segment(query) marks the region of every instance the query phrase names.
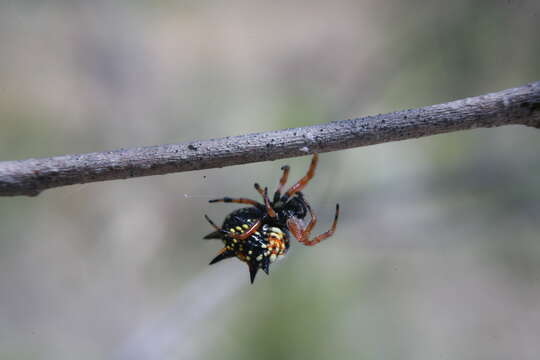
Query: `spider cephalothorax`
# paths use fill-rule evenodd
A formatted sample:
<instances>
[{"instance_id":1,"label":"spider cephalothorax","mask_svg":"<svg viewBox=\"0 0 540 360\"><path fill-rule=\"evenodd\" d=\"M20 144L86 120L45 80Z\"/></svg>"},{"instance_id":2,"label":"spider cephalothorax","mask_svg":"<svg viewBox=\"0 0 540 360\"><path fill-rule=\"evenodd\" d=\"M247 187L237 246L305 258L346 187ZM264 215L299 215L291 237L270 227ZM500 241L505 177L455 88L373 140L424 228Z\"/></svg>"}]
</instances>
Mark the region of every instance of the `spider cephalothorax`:
<instances>
[{"instance_id":1,"label":"spider cephalothorax","mask_svg":"<svg viewBox=\"0 0 540 360\"><path fill-rule=\"evenodd\" d=\"M251 205L250 207L238 209L232 212L225 218L222 227L218 227L205 215L208 221L216 230L203 238L207 239L221 239L225 245L216 257L211 261L210 265L230 257L236 257L248 264L252 284L259 269L263 269L268 275L270 264L286 254L289 248L290 232L300 242L308 246L312 246L333 235L336 228L339 212L339 205L337 205L334 220L330 229L310 240L309 236L317 220L301 191L313 176L318 160L318 155L314 154L307 174L282 194L283 188L287 180L290 168L286 166L281 167L283 172L272 200L268 198L268 188L263 189L255 182L255 188L263 198L263 203L245 198L232 198L226 197L208 201L212 203L217 202L237 203ZM309 214L310 220L306 226L303 219Z\"/></svg>"}]
</instances>

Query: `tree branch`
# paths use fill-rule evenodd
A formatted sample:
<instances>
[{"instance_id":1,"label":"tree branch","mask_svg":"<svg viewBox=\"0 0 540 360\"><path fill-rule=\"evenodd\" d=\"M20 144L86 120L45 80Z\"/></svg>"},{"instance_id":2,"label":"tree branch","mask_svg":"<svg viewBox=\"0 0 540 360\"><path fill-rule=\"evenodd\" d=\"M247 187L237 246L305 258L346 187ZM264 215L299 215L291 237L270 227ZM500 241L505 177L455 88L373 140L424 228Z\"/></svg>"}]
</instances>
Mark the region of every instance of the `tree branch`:
<instances>
[{"instance_id":1,"label":"tree branch","mask_svg":"<svg viewBox=\"0 0 540 360\"><path fill-rule=\"evenodd\" d=\"M517 124L540 128L540 81L527 85L484 95L426 107L348 120L335 121L319 125L184 143L116 150L107 152L60 156L48 158L0 162L0 196L28 195L33 197L46 189L67 185L205 169L299 156L314 152L327 152L381 143L415 138L467 129Z\"/></svg>"}]
</instances>

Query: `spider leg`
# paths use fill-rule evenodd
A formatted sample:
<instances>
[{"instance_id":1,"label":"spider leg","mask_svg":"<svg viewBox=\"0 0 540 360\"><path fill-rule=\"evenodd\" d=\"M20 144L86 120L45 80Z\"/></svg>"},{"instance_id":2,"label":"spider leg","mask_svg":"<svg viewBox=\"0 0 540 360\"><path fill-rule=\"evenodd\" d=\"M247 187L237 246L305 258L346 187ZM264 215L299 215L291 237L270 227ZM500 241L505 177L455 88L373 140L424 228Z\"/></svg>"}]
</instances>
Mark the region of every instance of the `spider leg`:
<instances>
[{"instance_id":1,"label":"spider leg","mask_svg":"<svg viewBox=\"0 0 540 360\"><path fill-rule=\"evenodd\" d=\"M310 240L309 238L311 230L312 230L316 223L316 217L312 213L310 208L308 206L308 209L312 218L309 223L305 229L301 229L297 222L291 219L287 220L287 226L295 238L300 242L307 246L312 246L333 235L336 228L339 215L339 204L337 204L335 216L331 228L327 231L321 234Z\"/></svg>"},{"instance_id":2,"label":"spider leg","mask_svg":"<svg viewBox=\"0 0 540 360\"><path fill-rule=\"evenodd\" d=\"M213 232L203 237L205 238L202 239L222 239L223 235L224 234L228 234L228 232L224 230L219 227L205 214L205 218L216 231Z\"/></svg>"},{"instance_id":3,"label":"spider leg","mask_svg":"<svg viewBox=\"0 0 540 360\"><path fill-rule=\"evenodd\" d=\"M267 213L270 217L274 218L277 216L270 203L270 201L268 195L268 189L269 188L265 187L264 191L263 191L258 183L255 183L254 186L257 191L262 195Z\"/></svg>"},{"instance_id":4,"label":"spider leg","mask_svg":"<svg viewBox=\"0 0 540 360\"><path fill-rule=\"evenodd\" d=\"M298 182L291 186L284 195L285 201L291 197L291 196L300 191L304 188L311 179L314 176L316 167L318 162L318 154L314 152L310 166L305 176L301 178Z\"/></svg>"},{"instance_id":5,"label":"spider leg","mask_svg":"<svg viewBox=\"0 0 540 360\"><path fill-rule=\"evenodd\" d=\"M254 183L254 187L259 194L260 194L263 199L264 199L264 192L260 185L258 183Z\"/></svg>"},{"instance_id":6,"label":"spider leg","mask_svg":"<svg viewBox=\"0 0 540 360\"><path fill-rule=\"evenodd\" d=\"M316 215L312 212L311 206L306 202L304 200L304 204L305 204L307 208L311 219L304 231L304 233L306 233L309 237L309 235L316 224L317 223L317 219Z\"/></svg>"},{"instance_id":7,"label":"spider leg","mask_svg":"<svg viewBox=\"0 0 540 360\"><path fill-rule=\"evenodd\" d=\"M209 203L223 202L226 203L234 203L247 204L252 205L258 207L264 207L263 205L254 200L246 198L235 198L226 197L222 198L209 200Z\"/></svg>"},{"instance_id":8,"label":"spider leg","mask_svg":"<svg viewBox=\"0 0 540 360\"><path fill-rule=\"evenodd\" d=\"M250 228L245 231L246 232L240 233L226 232L229 237L240 240L244 240L246 239L257 231L262 224L261 218L254 223L252 224Z\"/></svg>"},{"instance_id":9,"label":"spider leg","mask_svg":"<svg viewBox=\"0 0 540 360\"><path fill-rule=\"evenodd\" d=\"M269 188L265 187L264 194L264 200L266 209L269 216L273 218L277 218L275 217L277 216L270 203L270 201L268 195L268 189Z\"/></svg>"},{"instance_id":10,"label":"spider leg","mask_svg":"<svg viewBox=\"0 0 540 360\"><path fill-rule=\"evenodd\" d=\"M261 226L262 222L260 219L253 223L250 228L249 228L244 232L240 233L236 233L231 231L227 231L219 227L205 214L205 218L216 231L215 233L210 234L205 237L206 239L210 238L214 238L217 232L224 234L234 239L243 240L247 238L257 231L260 226Z\"/></svg>"},{"instance_id":11,"label":"spider leg","mask_svg":"<svg viewBox=\"0 0 540 360\"><path fill-rule=\"evenodd\" d=\"M281 192L288 178L290 167L287 165L285 165L280 168L283 172L283 173L279 181L278 186L274 194L274 198L273 203L275 203L279 200L281 196Z\"/></svg>"},{"instance_id":12,"label":"spider leg","mask_svg":"<svg viewBox=\"0 0 540 360\"><path fill-rule=\"evenodd\" d=\"M228 232L224 230L219 227L205 214L204 216L205 218L215 230L224 234L228 234Z\"/></svg>"}]
</instances>

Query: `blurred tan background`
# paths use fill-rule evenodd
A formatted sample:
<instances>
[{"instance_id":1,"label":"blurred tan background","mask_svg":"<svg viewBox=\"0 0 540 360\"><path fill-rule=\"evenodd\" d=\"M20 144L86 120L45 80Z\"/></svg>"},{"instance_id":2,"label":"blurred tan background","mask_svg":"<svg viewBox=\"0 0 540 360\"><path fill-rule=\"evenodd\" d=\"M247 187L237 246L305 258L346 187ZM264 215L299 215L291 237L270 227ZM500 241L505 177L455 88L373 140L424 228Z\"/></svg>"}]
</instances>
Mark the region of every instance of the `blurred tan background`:
<instances>
[{"instance_id":1,"label":"blurred tan background","mask_svg":"<svg viewBox=\"0 0 540 360\"><path fill-rule=\"evenodd\" d=\"M540 352L540 131L518 126L456 133L321 155L319 172L305 192L320 219L317 232L326 230L338 201L343 213L335 236L311 249L294 242L288 256L250 286L247 266L234 259L208 267L221 244L201 238L211 230L202 215L206 213L219 222L235 205L206 203L208 199L226 195L257 197L251 185L256 181L274 188L284 163L292 165L292 181L305 174L309 157L196 172L67 187L47 191L36 198L0 198L0 359L537 359ZM178 142L286 128L434 104L516 86L540 79L540 2L534 0L446 1L237 1L14 1L0 1L0 161Z\"/></svg>"}]
</instances>

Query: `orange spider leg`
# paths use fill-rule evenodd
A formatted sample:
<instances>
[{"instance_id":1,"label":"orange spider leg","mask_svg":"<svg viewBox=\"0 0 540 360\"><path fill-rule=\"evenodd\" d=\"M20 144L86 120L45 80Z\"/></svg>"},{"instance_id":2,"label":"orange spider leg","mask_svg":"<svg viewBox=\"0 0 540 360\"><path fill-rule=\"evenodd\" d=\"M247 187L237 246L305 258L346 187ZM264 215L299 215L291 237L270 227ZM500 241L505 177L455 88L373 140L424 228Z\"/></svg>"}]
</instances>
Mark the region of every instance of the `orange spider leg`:
<instances>
[{"instance_id":1,"label":"orange spider leg","mask_svg":"<svg viewBox=\"0 0 540 360\"><path fill-rule=\"evenodd\" d=\"M242 233L238 233L238 234L231 231L227 231L219 227L205 214L206 215L204 215L206 219L215 230L227 235L228 236L235 239L242 240L246 239L247 238L257 231L262 224L262 222L260 219L256 221L253 225L244 232Z\"/></svg>"},{"instance_id":2,"label":"orange spider leg","mask_svg":"<svg viewBox=\"0 0 540 360\"><path fill-rule=\"evenodd\" d=\"M260 194L263 199L264 199L264 192L263 190L257 182L256 184L255 182L254 187L259 194Z\"/></svg>"},{"instance_id":3,"label":"orange spider leg","mask_svg":"<svg viewBox=\"0 0 540 360\"><path fill-rule=\"evenodd\" d=\"M311 217L312 217L308 225L305 229L301 229L296 221L292 219L287 220L287 226L295 238L300 242L307 246L312 246L333 235L336 228L339 215L339 204L337 204L335 216L331 228L327 231L317 236L311 240L309 240L309 236L311 231L316 223L316 217L312 213L310 208L308 207Z\"/></svg>"},{"instance_id":4,"label":"orange spider leg","mask_svg":"<svg viewBox=\"0 0 540 360\"><path fill-rule=\"evenodd\" d=\"M317 223L317 219L316 215L312 212L311 206L307 203L305 203L309 213L311 219L307 226L303 232L309 235L316 224Z\"/></svg>"},{"instance_id":5,"label":"orange spider leg","mask_svg":"<svg viewBox=\"0 0 540 360\"><path fill-rule=\"evenodd\" d=\"M279 181L278 186L275 192L274 197L274 203L278 201L281 195L281 192L284 186L287 181L290 169L289 165L285 165L280 168L283 172L283 173Z\"/></svg>"},{"instance_id":6,"label":"orange spider leg","mask_svg":"<svg viewBox=\"0 0 540 360\"><path fill-rule=\"evenodd\" d=\"M265 187L264 191L263 191L258 183L255 183L254 186L256 190L260 193L264 200L265 207L268 215L273 218L277 216L270 203L270 201L268 197L268 189L269 188Z\"/></svg>"},{"instance_id":7,"label":"orange spider leg","mask_svg":"<svg viewBox=\"0 0 540 360\"><path fill-rule=\"evenodd\" d=\"M262 221L259 219L248 229L245 232L237 234L236 233L228 232L227 235L228 236L235 239L242 240L246 239L257 231L262 224Z\"/></svg>"},{"instance_id":8,"label":"orange spider leg","mask_svg":"<svg viewBox=\"0 0 540 360\"><path fill-rule=\"evenodd\" d=\"M286 195L285 193L286 198L289 198L296 193L300 191L304 188L314 175L318 160L318 154L314 152L312 159L309 169L305 176L303 177L296 183L287 190Z\"/></svg>"},{"instance_id":9,"label":"orange spider leg","mask_svg":"<svg viewBox=\"0 0 540 360\"><path fill-rule=\"evenodd\" d=\"M264 194L264 199L265 205L267 212L270 217L275 218L277 217L277 215L273 209L270 204L270 201L268 195L268 189L269 188L265 187Z\"/></svg>"}]
</instances>

